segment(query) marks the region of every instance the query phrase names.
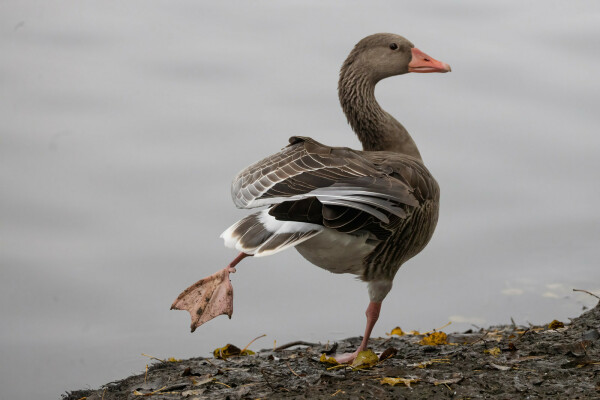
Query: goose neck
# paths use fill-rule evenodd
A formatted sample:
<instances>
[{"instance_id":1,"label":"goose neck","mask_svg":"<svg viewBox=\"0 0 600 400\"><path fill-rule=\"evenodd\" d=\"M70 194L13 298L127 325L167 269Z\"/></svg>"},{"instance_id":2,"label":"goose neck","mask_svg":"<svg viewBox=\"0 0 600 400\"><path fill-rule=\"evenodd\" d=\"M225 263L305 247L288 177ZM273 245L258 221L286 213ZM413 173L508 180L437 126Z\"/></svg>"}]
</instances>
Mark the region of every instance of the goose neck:
<instances>
[{"instance_id":1,"label":"goose neck","mask_svg":"<svg viewBox=\"0 0 600 400\"><path fill-rule=\"evenodd\" d=\"M360 70L345 65L341 70L338 88L338 92L340 103L349 123L361 142L365 151L392 151L410 155L419 159L421 158L417 147L407 131L402 125L388 113L382 109L375 97L375 87L378 81L365 73L360 73Z\"/></svg>"}]
</instances>

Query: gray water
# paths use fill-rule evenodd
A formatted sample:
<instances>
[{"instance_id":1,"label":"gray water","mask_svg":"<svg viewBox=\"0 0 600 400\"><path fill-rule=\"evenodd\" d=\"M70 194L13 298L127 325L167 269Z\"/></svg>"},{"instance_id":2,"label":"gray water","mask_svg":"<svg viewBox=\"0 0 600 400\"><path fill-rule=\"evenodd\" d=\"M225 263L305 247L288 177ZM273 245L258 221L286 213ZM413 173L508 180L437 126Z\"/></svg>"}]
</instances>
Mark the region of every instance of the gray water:
<instances>
[{"instance_id":1,"label":"gray water","mask_svg":"<svg viewBox=\"0 0 600 400\"><path fill-rule=\"evenodd\" d=\"M515 320L518 324L566 320L594 304L592 296L572 292L572 287L599 292L600 192L599 77L600 3L587 1L417 2L218 2L184 1L71 2L6 0L0 4L0 318L0 398L56 398L67 389L93 387L143 370L149 361L141 352L160 358L202 356L229 342L242 346L260 334L268 334L252 347L263 348L293 340L325 341L362 334L367 296L365 285L349 276L336 276L307 264L295 251L244 261L234 276L235 309L232 321L220 316L190 335L188 313L168 310L180 290L227 264L236 254L223 246L218 234L248 212L234 209L229 193L230 179L246 165L283 147L290 135L306 135L331 145L359 147L338 105L336 90L338 68L353 45L365 35L386 30L404 35L423 51L453 66L451 74L415 74L384 80L377 89L378 101L409 128L442 189L442 208L437 232L426 250L400 270L373 335L382 336L398 325L407 330L429 330L453 321L448 331Z\"/></svg>"}]
</instances>

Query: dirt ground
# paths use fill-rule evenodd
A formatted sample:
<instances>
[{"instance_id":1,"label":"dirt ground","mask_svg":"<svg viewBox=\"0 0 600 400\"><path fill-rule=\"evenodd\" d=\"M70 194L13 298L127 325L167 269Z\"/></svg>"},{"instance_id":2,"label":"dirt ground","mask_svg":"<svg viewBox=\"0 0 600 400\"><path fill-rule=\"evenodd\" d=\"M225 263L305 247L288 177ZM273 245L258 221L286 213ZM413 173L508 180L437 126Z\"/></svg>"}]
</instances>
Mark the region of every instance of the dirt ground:
<instances>
[{"instance_id":1,"label":"dirt ground","mask_svg":"<svg viewBox=\"0 0 600 400\"><path fill-rule=\"evenodd\" d=\"M171 360L157 361L146 373L107 384L96 390L77 390L63 395L65 400L138 399L288 399L432 399L445 398L468 399L544 399L556 397L566 399L600 399L600 304L571 321L564 321L564 328L556 323L549 325L528 327L508 325L447 335L446 341L450 344L424 345L419 343L425 336L412 334L372 340L371 347L376 354L393 355L368 368L357 369L346 366L335 366L320 361L321 353L331 350L331 346L305 343L281 349L266 349L249 356L233 356L226 359L208 358L195 358L178 361ZM361 342L359 337L338 342L337 351L353 350Z\"/></svg>"}]
</instances>

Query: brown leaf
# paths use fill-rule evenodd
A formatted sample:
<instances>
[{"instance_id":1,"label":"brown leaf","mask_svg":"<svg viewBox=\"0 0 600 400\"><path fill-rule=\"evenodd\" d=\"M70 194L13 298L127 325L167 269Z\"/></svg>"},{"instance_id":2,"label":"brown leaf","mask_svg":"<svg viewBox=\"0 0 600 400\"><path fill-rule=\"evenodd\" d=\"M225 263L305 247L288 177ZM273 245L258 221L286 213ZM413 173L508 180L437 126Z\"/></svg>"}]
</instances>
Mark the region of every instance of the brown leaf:
<instances>
[{"instance_id":1,"label":"brown leaf","mask_svg":"<svg viewBox=\"0 0 600 400\"><path fill-rule=\"evenodd\" d=\"M183 391L181 394L182 397L186 398L192 396L197 396L203 394L203 393L206 389L204 388L200 388L202 389L195 389Z\"/></svg>"},{"instance_id":2,"label":"brown leaf","mask_svg":"<svg viewBox=\"0 0 600 400\"><path fill-rule=\"evenodd\" d=\"M436 386L442 384L447 385L460 382L463 378L462 376L458 376L458 377L446 379L438 380L434 379L430 381L428 381L428 383L432 383Z\"/></svg>"},{"instance_id":3,"label":"brown leaf","mask_svg":"<svg viewBox=\"0 0 600 400\"><path fill-rule=\"evenodd\" d=\"M398 351L396 348L391 347L382 352L381 355L379 357L379 361L382 361L395 356L396 355Z\"/></svg>"},{"instance_id":4,"label":"brown leaf","mask_svg":"<svg viewBox=\"0 0 600 400\"><path fill-rule=\"evenodd\" d=\"M338 346L338 344L336 341L330 349L324 352L324 354L328 355L335 354L337 350Z\"/></svg>"},{"instance_id":5,"label":"brown leaf","mask_svg":"<svg viewBox=\"0 0 600 400\"><path fill-rule=\"evenodd\" d=\"M438 359L432 359L424 361L419 363L414 364L410 364L407 366L415 367L423 369L428 367L434 364L435 363L446 364L450 364L450 359L448 358L442 358Z\"/></svg>"},{"instance_id":6,"label":"brown leaf","mask_svg":"<svg viewBox=\"0 0 600 400\"><path fill-rule=\"evenodd\" d=\"M419 379L417 378L401 378L385 377L379 381L382 384L387 384L393 386L397 385L398 384L403 384L407 387L410 388L411 383L415 383L419 381Z\"/></svg>"}]
</instances>

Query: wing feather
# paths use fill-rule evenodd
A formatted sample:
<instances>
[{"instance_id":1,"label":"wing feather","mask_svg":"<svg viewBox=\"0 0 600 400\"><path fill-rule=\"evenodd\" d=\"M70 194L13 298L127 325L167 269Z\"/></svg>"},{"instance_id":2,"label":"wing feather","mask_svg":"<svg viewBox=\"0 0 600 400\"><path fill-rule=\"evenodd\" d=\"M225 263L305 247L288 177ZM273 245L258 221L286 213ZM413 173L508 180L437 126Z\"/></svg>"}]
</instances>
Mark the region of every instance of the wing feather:
<instances>
[{"instance_id":1,"label":"wing feather","mask_svg":"<svg viewBox=\"0 0 600 400\"><path fill-rule=\"evenodd\" d=\"M292 137L289 145L281 151L250 166L236 176L232 184L232 195L235 205L240 208L250 208L302 201L311 198L315 198L324 205L347 207L364 212L374 217L382 223L387 224L391 215L406 219L408 207L417 207L428 195L428 172L419 161L393 153L355 151L347 148L329 147L321 144L309 138L299 137ZM284 212L290 215L292 208L286 205ZM321 211L313 206L313 210Z\"/></svg>"}]
</instances>

